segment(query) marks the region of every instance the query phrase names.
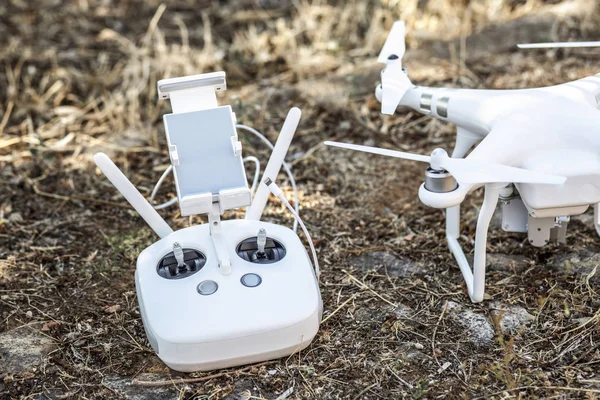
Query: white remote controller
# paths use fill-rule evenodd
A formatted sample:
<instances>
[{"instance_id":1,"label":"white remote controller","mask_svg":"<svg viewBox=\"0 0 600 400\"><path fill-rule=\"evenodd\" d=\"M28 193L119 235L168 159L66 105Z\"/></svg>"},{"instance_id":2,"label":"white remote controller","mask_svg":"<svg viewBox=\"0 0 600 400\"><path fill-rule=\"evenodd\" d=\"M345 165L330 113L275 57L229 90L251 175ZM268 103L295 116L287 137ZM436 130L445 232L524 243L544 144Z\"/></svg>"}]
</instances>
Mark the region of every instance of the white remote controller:
<instances>
[{"instance_id":1,"label":"white remote controller","mask_svg":"<svg viewBox=\"0 0 600 400\"><path fill-rule=\"evenodd\" d=\"M223 121L218 111L228 107L216 107L216 97L205 89L225 89L225 73L214 73L159 81L159 97L171 97L174 113L164 116L182 215L209 213L209 223L173 231L108 157L102 153L95 154L94 160L101 170L162 239L143 250L138 258L135 275L136 290L144 326L149 342L160 358L172 369L185 372L213 370L262 361L290 355L307 347L317 333L322 315L322 303L317 278L308 254L298 236L290 229L249 217L242 220L220 221L220 215L224 210L249 205L249 193L243 168L238 168L241 152L235 132L224 140L232 144L226 150L215 141L201 142L204 138L198 135L190 137L186 129L199 130ZM299 121L300 111L293 108L289 113L266 170L275 176L265 176L267 183L277 175L280 168L272 164L281 162ZM188 167L195 163L189 159L191 145L203 148L201 160L212 165L220 165L221 171L210 170L214 182L194 182ZM186 119L198 112L196 117L209 118L199 125L172 123L179 109ZM263 204L252 211L254 216L262 214ZM208 132L212 137L223 133L213 129ZM243 185L239 186L239 173L243 174ZM262 183L260 190L270 190ZM200 104L199 110L189 103ZM225 122L226 131L232 127Z\"/></svg>"}]
</instances>

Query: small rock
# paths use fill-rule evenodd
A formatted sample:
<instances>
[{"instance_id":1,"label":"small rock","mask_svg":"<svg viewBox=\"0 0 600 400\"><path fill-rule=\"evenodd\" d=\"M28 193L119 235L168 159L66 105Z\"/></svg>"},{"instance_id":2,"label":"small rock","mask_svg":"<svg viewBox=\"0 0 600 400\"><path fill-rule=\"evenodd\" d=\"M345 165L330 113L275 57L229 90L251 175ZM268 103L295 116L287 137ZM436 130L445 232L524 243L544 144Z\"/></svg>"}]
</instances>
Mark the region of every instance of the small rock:
<instances>
[{"instance_id":1,"label":"small rock","mask_svg":"<svg viewBox=\"0 0 600 400\"><path fill-rule=\"evenodd\" d=\"M395 314L397 318L407 318L411 316L414 312L414 310L410 307L403 304L399 304L397 308L394 310L394 314Z\"/></svg>"},{"instance_id":2,"label":"small rock","mask_svg":"<svg viewBox=\"0 0 600 400\"><path fill-rule=\"evenodd\" d=\"M521 272L526 270L530 265L531 260L521 255L512 255L493 253L488 254L486 259L487 263L487 270L510 271Z\"/></svg>"},{"instance_id":3,"label":"small rock","mask_svg":"<svg viewBox=\"0 0 600 400\"><path fill-rule=\"evenodd\" d=\"M600 268L596 268L600 265L600 254L591 252L586 250L583 250L577 253L569 253L565 255L560 255L550 262L547 266L551 269L562 275L579 276L583 279L589 279L592 284L596 284L600 283Z\"/></svg>"},{"instance_id":4,"label":"small rock","mask_svg":"<svg viewBox=\"0 0 600 400\"><path fill-rule=\"evenodd\" d=\"M15 212L9 215L11 216L8 217L8 221L12 223L18 223L23 221L23 219L22 214L18 212Z\"/></svg>"},{"instance_id":5,"label":"small rock","mask_svg":"<svg viewBox=\"0 0 600 400\"><path fill-rule=\"evenodd\" d=\"M439 374L443 372L447 369L452 365L451 362L446 361L438 370L437 373Z\"/></svg>"},{"instance_id":6,"label":"small rock","mask_svg":"<svg viewBox=\"0 0 600 400\"><path fill-rule=\"evenodd\" d=\"M147 399L164 400L175 400L180 398L180 393L173 385L161 386L151 386L133 385L131 377L110 376L105 379L104 384L124 398L128 400L143 400ZM165 380L165 377L157 374L145 373L137 376L136 379L143 381L160 381Z\"/></svg>"},{"instance_id":7,"label":"small rock","mask_svg":"<svg viewBox=\"0 0 600 400\"><path fill-rule=\"evenodd\" d=\"M50 352L55 349L56 345L52 339L30 326L24 326L0 334L0 371L11 374L20 374L41 366L44 357Z\"/></svg>"},{"instance_id":8,"label":"small rock","mask_svg":"<svg viewBox=\"0 0 600 400\"><path fill-rule=\"evenodd\" d=\"M415 363L423 364L431 361L431 357L428 355L422 352L423 346L418 343L403 343L399 345L400 352L399 356L403 361Z\"/></svg>"},{"instance_id":9,"label":"small rock","mask_svg":"<svg viewBox=\"0 0 600 400\"><path fill-rule=\"evenodd\" d=\"M492 343L494 336L494 330L492 325L486 316L464 307L462 305L452 301L448 301L446 306L452 319L465 329L468 339L474 344L478 346L485 346Z\"/></svg>"},{"instance_id":10,"label":"small rock","mask_svg":"<svg viewBox=\"0 0 600 400\"><path fill-rule=\"evenodd\" d=\"M242 378L243 379L236 380L233 384L233 392L223 398L225 400L239 400L243 399L266 398L274 398L276 394L265 392L259 392L258 388L257 388L255 383L252 379Z\"/></svg>"},{"instance_id":11,"label":"small rock","mask_svg":"<svg viewBox=\"0 0 600 400\"><path fill-rule=\"evenodd\" d=\"M352 127L351 122L347 120L342 120L339 125L339 129L343 131L347 131Z\"/></svg>"},{"instance_id":12,"label":"small rock","mask_svg":"<svg viewBox=\"0 0 600 400\"><path fill-rule=\"evenodd\" d=\"M506 306L496 302L491 304L492 312L493 317L500 318L500 327L503 332L513 334L519 331L523 327L535 319L527 310L519 306Z\"/></svg>"},{"instance_id":13,"label":"small rock","mask_svg":"<svg viewBox=\"0 0 600 400\"><path fill-rule=\"evenodd\" d=\"M60 324L59 322L55 321L49 321L45 323L44 324L41 330L45 332L49 331L54 327Z\"/></svg>"},{"instance_id":14,"label":"small rock","mask_svg":"<svg viewBox=\"0 0 600 400\"><path fill-rule=\"evenodd\" d=\"M118 303L117 305L110 306L106 306L103 311L110 314L120 311L121 307Z\"/></svg>"},{"instance_id":15,"label":"small rock","mask_svg":"<svg viewBox=\"0 0 600 400\"><path fill-rule=\"evenodd\" d=\"M402 259L391 253L383 251L376 251L378 252L365 253L349 261L350 265L362 271L375 270L381 270L380 273L386 273L392 277L401 277L413 275L415 273L419 270L418 266L415 262L406 259Z\"/></svg>"}]
</instances>

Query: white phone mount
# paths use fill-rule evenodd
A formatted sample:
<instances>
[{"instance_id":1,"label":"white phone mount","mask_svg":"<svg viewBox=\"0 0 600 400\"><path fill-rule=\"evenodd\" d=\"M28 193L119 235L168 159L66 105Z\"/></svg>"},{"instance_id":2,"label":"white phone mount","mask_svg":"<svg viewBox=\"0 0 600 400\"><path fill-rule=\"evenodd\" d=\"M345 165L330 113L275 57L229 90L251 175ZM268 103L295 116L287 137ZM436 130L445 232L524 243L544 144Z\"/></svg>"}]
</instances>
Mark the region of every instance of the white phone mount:
<instances>
[{"instance_id":1,"label":"white phone mount","mask_svg":"<svg viewBox=\"0 0 600 400\"><path fill-rule=\"evenodd\" d=\"M231 264L223 240L220 227L221 221L220 216L225 210L248 206L252 203L251 193L248 186L241 153L242 147L235 128L235 115L230 106L217 106L216 91L226 89L225 72L216 72L192 76L160 80L157 85L160 99L170 99L173 113L164 115L163 119L174 176L178 199L182 216L208 214L211 236L219 261L220 271L224 274L231 274Z\"/></svg>"}]
</instances>

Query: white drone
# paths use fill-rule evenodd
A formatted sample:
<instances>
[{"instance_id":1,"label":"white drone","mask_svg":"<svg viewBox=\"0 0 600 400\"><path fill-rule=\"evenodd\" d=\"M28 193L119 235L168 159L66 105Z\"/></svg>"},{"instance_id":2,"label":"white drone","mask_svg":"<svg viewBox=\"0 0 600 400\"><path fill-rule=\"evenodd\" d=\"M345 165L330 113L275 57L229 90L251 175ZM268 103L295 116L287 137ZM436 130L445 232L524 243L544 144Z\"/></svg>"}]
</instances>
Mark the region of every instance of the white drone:
<instances>
[{"instance_id":1,"label":"white drone","mask_svg":"<svg viewBox=\"0 0 600 400\"><path fill-rule=\"evenodd\" d=\"M509 232L528 232L529 242L535 246L542 246L550 242L564 242L570 216L584 213L591 204L595 206L594 224L600 235L600 74L557 86L518 90L478 90L420 87L411 82L402 66L402 58L405 52L405 26L401 20L394 24L377 61L387 64L381 75L381 83L376 90L376 96L382 104L382 114L393 114L398 106L407 106L419 112L457 125L457 138L451 159L443 149L436 149L428 156L359 145L331 142L325 144L364 152L429 163L425 173L425 181L419 188L419 198L425 205L446 209L446 235L450 249L457 261L465 280L471 300L476 303L484 300L487 232L499 198L503 205L502 229ZM485 186L485 195L478 219L475 240L473 268L472 270L458 241L459 233L460 204L468 193ZM552 44L524 44L528 48L557 47L574 47L574 43ZM577 47L600 45L597 41L577 45ZM466 157L467 152L478 143L477 147Z\"/></svg>"}]
</instances>

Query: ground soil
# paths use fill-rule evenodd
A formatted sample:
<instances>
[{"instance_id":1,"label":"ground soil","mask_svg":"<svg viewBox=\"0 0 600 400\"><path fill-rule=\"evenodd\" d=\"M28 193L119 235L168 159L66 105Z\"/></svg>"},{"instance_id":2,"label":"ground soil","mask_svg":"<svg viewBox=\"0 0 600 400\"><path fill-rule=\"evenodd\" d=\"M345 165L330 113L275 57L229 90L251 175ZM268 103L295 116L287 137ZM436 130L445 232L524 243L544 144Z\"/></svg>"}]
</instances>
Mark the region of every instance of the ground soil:
<instances>
[{"instance_id":1,"label":"ground soil","mask_svg":"<svg viewBox=\"0 0 600 400\"><path fill-rule=\"evenodd\" d=\"M323 140L334 139L424 153L438 147L453 148L454 128L409 110L401 110L394 116L382 116L373 94L380 68L373 62L393 20L402 17L409 27L407 64L411 78L419 84L477 88L521 88L560 83L598 73L599 50L517 52L510 43L514 38L598 40L599 11L593 1L449 1L351 2L347 4L257 1L225 2L50 1L29 2L10 0L0 6L0 398L61 399L140 398L350 398L593 397L600 392L599 353L598 239L589 213L571 220L566 245L533 248L523 235L502 232L497 218L490 232L487 298L481 305L470 304L460 271L445 246L443 212L425 207L416 198L424 168L412 163L324 148ZM138 253L157 238L100 173L90 157L97 151L106 151L146 197L168 163L161 116L170 106L156 100L156 79L223 69L228 73L228 91L219 101L231 103L240 122L253 126L274 140L290 106L300 106L304 115L288 157L300 189L301 213L313 236L321 262L324 321L311 347L289 358L212 373L181 374L168 369L151 350L145 336L136 299L133 274ZM463 203L462 243L470 254L481 193L475 193ZM177 206L160 212L174 229L205 222L201 217L180 218ZM241 133L245 154L267 160L269 153L258 141ZM293 221L281 205L272 202L265 215L266 220L288 225ZM171 177L156 201L163 202L175 194ZM280 184L291 197L288 181L281 174ZM226 218L242 217L242 211L233 211ZM518 28L521 36L502 35ZM149 387L148 381L166 381Z\"/></svg>"}]
</instances>

